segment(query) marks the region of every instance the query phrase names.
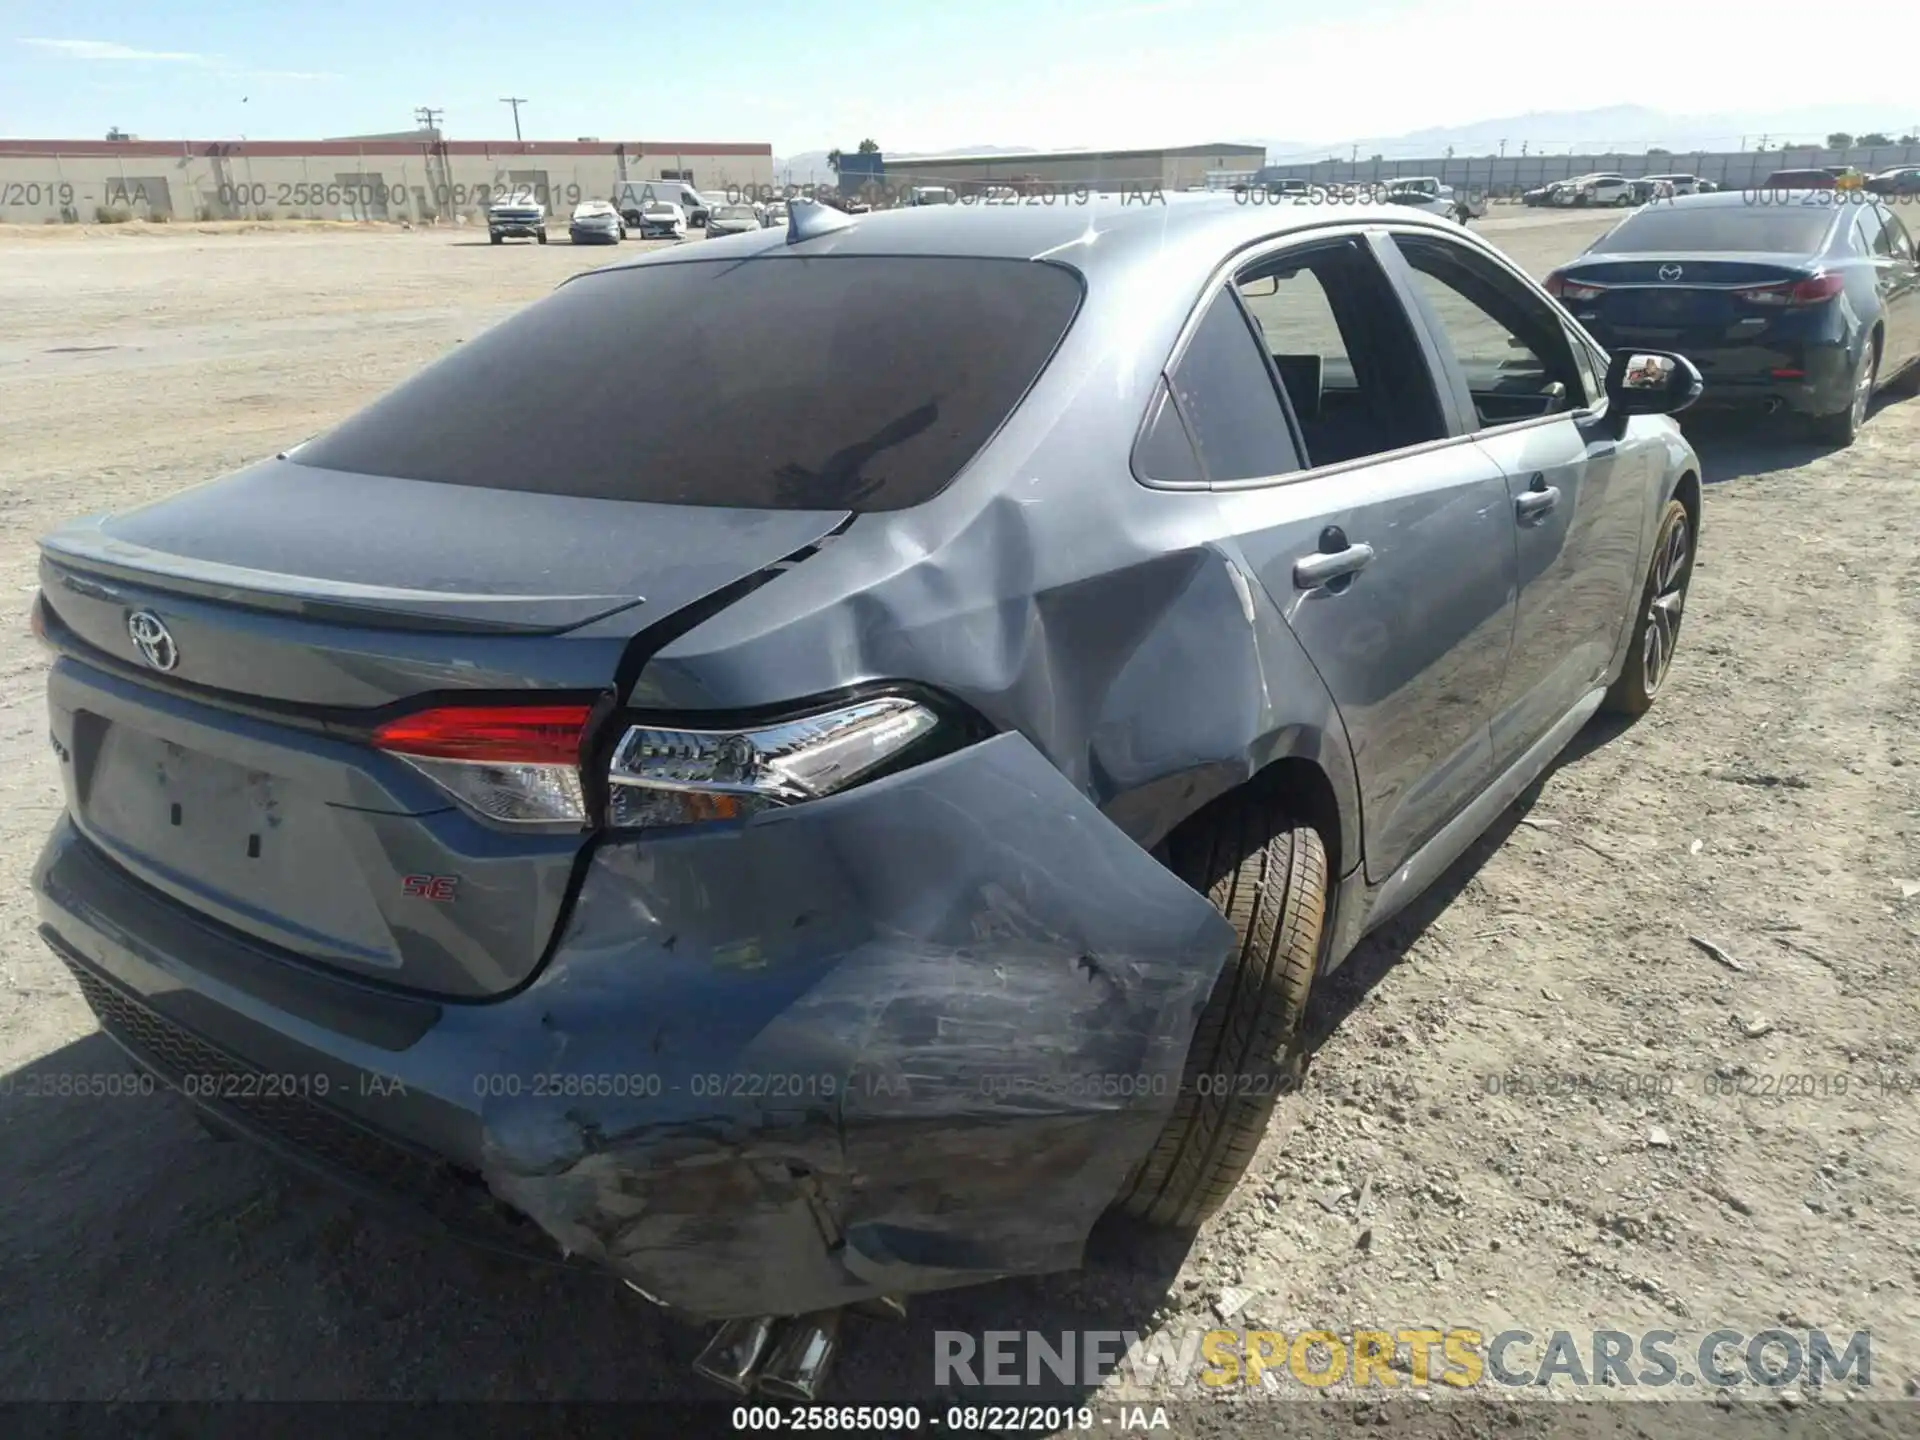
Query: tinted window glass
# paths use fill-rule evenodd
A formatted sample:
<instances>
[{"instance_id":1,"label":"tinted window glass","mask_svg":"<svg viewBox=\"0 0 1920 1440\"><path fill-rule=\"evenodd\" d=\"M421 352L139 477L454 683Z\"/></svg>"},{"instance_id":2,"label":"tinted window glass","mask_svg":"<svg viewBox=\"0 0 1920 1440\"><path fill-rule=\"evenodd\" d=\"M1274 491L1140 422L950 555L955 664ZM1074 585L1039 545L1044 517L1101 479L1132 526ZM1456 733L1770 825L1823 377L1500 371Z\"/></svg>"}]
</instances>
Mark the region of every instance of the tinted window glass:
<instances>
[{"instance_id":1,"label":"tinted window glass","mask_svg":"<svg viewBox=\"0 0 1920 1440\"><path fill-rule=\"evenodd\" d=\"M1257 262L1235 277L1243 300L1255 320L1287 394L1306 449L1308 463L1318 468L1441 438L1445 431L1428 366L1403 308L1370 252L1356 240L1311 245Z\"/></svg>"},{"instance_id":2,"label":"tinted window glass","mask_svg":"<svg viewBox=\"0 0 1920 1440\"><path fill-rule=\"evenodd\" d=\"M1820 250L1834 218L1834 207L1778 207L1740 204L1688 207L1660 205L1638 212L1592 246L1592 253L1640 253L1674 251L1767 252L1805 255Z\"/></svg>"},{"instance_id":3,"label":"tinted window glass","mask_svg":"<svg viewBox=\"0 0 1920 1440\"><path fill-rule=\"evenodd\" d=\"M794 258L676 263L588 274L468 343L292 456L310 466L449 483L607 498L753 508L891 510L922 503L946 486L1012 411L1069 326L1083 293L1077 276L1059 266L1016 260L892 257Z\"/></svg>"},{"instance_id":4,"label":"tinted window glass","mask_svg":"<svg viewBox=\"0 0 1920 1440\"><path fill-rule=\"evenodd\" d=\"M1164 378L1159 386L1135 452L1135 467L1143 478L1157 481L1195 483L1203 479L1195 453Z\"/></svg>"},{"instance_id":5,"label":"tinted window glass","mask_svg":"<svg viewBox=\"0 0 1920 1440\"><path fill-rule=\"evenodd\" d=\"M1910 260L1914 258L1914 251L1910 235L1898 217L1890 212L1882 212L1884 224L1884 233L1892 255L1899 259Z\"/></svg>"},{"instance_id":6,"label":"tinted window glass","mask_svg":"<svg viewBox=\"0 0 1920 1440\"><path fill-rule=\"evenodd\" d=\"M1863 254L1875 254L1889 257L1892 253L1890 239L1886 234L1879 213L1871 206L1859 209L1857 221L1859 227L1860 249Z\"/></svg>"},{"instance_id":7,"label":"tinted window glass","mask_svg":"<svg viewBox=\"0 0 1920 1440\"><path fill-rule=\"evenodd\" d=\"M1299 468L1282 406L1259 346L1231 291L1221 290L1215 298L1172 375L1172 385L1182 415L1198 449L1209 481L1218 482L1258 478L1290 472Z\"/></svg>"},{"instance_id":8,"label":"tinted window glass","mask_svg":"<svg viewBox=\"0 0 1920 1440\"><path fill-rule=\"evenodd\" d=\"M1481 426L1493 426L1582 407L1586 402L1585 383L1574 360L1563 326L1547 305L1488 259L1460 245L1436 239L1401 235L1394 238L1411 267L1413 282L1464 373Z\"/></svg>"}]
</instances>

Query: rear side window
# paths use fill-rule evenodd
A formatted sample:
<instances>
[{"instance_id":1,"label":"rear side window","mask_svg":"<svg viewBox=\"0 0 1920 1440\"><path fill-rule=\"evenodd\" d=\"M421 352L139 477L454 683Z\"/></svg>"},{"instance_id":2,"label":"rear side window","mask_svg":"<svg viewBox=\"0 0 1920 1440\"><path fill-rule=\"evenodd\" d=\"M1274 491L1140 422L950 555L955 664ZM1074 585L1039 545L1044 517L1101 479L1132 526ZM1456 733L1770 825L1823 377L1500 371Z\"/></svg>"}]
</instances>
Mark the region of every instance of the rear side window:
<instances>
[{"instance_id":1,"label":"rear side window","mask_svg":"<svg viewBox=\"0 0 1920 1440\"><path fill-rule=\"evenodd\" d=\"M473 340L291 456L307 466L455 484L602 498L747 508L893 510L920 504L941 491L1002 424L1040 373L1074 318L1083 293L1078 276L1063 267L1022 260L933 257L782 257L673 263L588 274Z\"/></svg>"},{"instance_id":2,"label":"rear side window","mask_svg":"<svg viewBox=\"0 0 1920 1440\"><path fill-rule=\"evenodd\" d=\"M1590 247L1590 253L1656 253L1665 251L1764 252L1804 255L1820 252L1834 219L1834 207L1777 207L1740 203L1690 207L1662 205L1639 211Z\"/></svg>"},{"instance_id":3,"label":"rear side window","mask_svg":"<svg viewBox=\"0 0 1920 1440\"><path fill-rule=\"evenodd\" d=\"M1294 471L1301 468L1274 380L1260 344L1232 290L1222 289L1215 297L1172 374L1172 391L1210 482L1219 483L1267 477Z\"/></svg>"}]
</instances>

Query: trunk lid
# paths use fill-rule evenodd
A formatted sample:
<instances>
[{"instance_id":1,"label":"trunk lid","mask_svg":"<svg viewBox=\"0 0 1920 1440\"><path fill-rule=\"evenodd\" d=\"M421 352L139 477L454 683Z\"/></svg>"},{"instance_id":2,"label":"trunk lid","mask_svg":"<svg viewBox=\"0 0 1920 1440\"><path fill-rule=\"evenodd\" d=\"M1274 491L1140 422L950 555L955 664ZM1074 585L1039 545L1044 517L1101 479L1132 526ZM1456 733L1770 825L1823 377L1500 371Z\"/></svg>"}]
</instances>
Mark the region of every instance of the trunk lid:
<instances>
[{"instance_id":1,"label":"trunk lid","mask_svg":"<svg viewBox=\"0 0 1920 1440\"><path fill-rule=\"evenodd\" d=\"M1758 254L1679 254L1615 259L1596 258L1568 266L1562 273L1567 283L1609 287L1600 296L1585 300L1567 299L1568 307L1581 321L1624 338L1666 343L1683 350L1689 345L1713 347L1756 342L1765 337L1782 312L1752 304L1736 294L1736 288L1787 283L1806 278L1817 267L1804 256Z\"/></svg>"},{"instance_id":2,"label":"trunk lid","mask_svg":"<svg viewBox=\"0 0 1920 1440\"><path fill-rule=\"evenodd\" d=\"M405 762L366 743L378 719L471 698L591 698L614 688L628 645L647 628L817 543L847 520L847 511L745 511L510 491L317 470L279 458L127 514L95 518L60 529L42 541L42 593L48 638L60 652L49 687L53 733L75 825L96 845L152 887L292 958L446 998L478 998L514 989L533 973L550 939L588 833L503 826L479 820ZM168 637L157 667L129 628L136 614L156 619Z\"/></svg>"}]
</instances>

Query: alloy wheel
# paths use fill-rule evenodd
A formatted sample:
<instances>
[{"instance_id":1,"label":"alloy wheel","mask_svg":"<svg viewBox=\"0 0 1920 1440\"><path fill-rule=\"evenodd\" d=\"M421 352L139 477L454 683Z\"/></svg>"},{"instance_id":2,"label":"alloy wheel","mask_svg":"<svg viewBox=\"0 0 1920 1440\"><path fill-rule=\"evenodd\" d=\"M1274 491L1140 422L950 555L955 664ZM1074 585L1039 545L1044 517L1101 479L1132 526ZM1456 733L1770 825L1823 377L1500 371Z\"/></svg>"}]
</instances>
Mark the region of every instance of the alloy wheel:
<instances>
[{"instance_id":1,"label":"alloy wheel","mask_svg":"<svg viewBox=\"0 0 1920 1440\"><path fill-rule=\"evenodd\" d=\"M1870 345L1856 383L1852 401L1853 423L1856 429L1864 424L1872 396L1877 369L1877 356Z\"/></svg>"},{"instance_id":2,"label":"alloy wheel","mask_svg":"<svg viewBox=\"0 0 1920 1440\"><path fill-rule=\"evenodd\" d=\"M1644 689L1649 697L1657 691L1670 667L1683 614L1690 555L1690 526L1683 518L1670 531L1654 566L1654 581L1643 642L1643 667Z\"/></svg>"}]
</instances>

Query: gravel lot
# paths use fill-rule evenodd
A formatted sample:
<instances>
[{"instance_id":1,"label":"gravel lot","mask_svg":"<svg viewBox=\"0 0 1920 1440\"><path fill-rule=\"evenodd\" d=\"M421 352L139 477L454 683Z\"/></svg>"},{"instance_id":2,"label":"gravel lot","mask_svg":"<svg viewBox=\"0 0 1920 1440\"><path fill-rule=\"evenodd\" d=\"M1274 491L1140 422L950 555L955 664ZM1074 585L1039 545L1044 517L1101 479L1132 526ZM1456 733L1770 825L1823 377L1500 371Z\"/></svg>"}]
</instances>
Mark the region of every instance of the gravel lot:
<instances>
[{"instance_id":1,"label":"gravel lot","mask_svg":"<svg viewBox=\"0 0 1920 1440\"><path fill-rule=\"evenodd\" d=\"M1471 1325L1483 1330L1871 1328L1875 1395L1900 1397L1920 1378L1920 1106L1914 973L1920 957L1920 400L1884 399L1853 449L1831 453L1782 428L1697 427L1708 487L1702 551L1675 678L1650 717L1627 729L1597 725L1412 912L1367 944L1317 999L1320 1046L1306 1091L1290 1099L1235 1201L1190 1243L1117 1225L1098 1231L1086 1271L918 1301L907 1327L864 1326L839 1370L838 1399L932 1398L933 1329L1199 1328L1229 1285L1247 1293L1234 1322L1282 1329ZM201 1132L177 1099L49 1099L49 1078L118 1068L71 981L36 938L26 874L60 803L43 724L43 659L24 629L38 534L65 516L141 502L307 437L483 326L614 252L558 244L494 249L472 233L169 227L0 237L0 572L20 617L0 639L0 741L8 805L0 834L0 1075L0 1399L706 1397L686 1368L701 1339L599 1277L526 1269L399 1226ZM1613 217L1505 213L1477 227L1538 274L1578 250ZM1728 1078L1768 1094L1716 1095ZM1736 970L1689 941L1720 945Z\"/></svg>"}]
</instances>

